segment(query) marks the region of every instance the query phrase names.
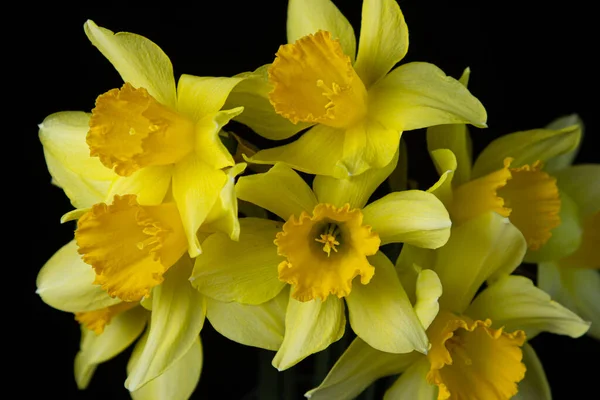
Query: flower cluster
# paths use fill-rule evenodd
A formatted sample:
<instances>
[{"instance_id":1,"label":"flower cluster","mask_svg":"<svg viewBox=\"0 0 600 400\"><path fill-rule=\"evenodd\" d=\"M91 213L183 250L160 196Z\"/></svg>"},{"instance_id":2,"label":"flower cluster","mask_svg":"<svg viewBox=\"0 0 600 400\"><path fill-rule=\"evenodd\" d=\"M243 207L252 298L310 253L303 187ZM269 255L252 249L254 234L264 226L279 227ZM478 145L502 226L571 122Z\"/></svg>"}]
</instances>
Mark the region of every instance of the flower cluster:
<instances>
[{"instance_id":1,"label":"flower cluster","mask_svg":"<svg viewBox=\"0 0 600 400\"><path fill-rule=\"evenodd\" d=\"M64 190L74 207L61 221L77 221L73 239L54 254L37 275L37 292L48 305L72 314L81 326L82 342L74 363L77 387L86 388L97 366L134 344L125 384L134 399L189 399L200 378L203 361L200 333L206 318L220 334L241 344L276 351L272 364L279 372L328 347L351 329L356 337L320 385L305 394L312 399L352 399L382 376L401 374L385 395L385 399L550 399L550 391L540 362L528 341L542 331L575 337L588 333L600 339L600 261L596 249L600 241L600 164L571 165L582 138L582 123L576 115L559 118L546 127L504 135L493 141L473 161L468 124L485 129L487 117L483 104L468 91L469 68L457 81L427 62L400 63L408 49L408 29L396 0L364 0L358 45L352 26L330 0L289 0L287 29L288 43L279 48L272 63L232 77L200 77L183 74L176 83L169 57L149 39L132 33L114 33L87 20L84 33L119 72L124 84L99 95L91 112L59 112L46 117L38 128L52 182ZM401 141L402 132L428 127L425 140L440 179L425 191L406 187L407 150ZM288 144L261 149L231 131L231 119L250 128L264 138ZM537 282L513 272L522 262L537 264ZM394 261L384 245L402 243L399 256ZM370 202L379 187L392 189Z\"/></svg>"}]
</instances>

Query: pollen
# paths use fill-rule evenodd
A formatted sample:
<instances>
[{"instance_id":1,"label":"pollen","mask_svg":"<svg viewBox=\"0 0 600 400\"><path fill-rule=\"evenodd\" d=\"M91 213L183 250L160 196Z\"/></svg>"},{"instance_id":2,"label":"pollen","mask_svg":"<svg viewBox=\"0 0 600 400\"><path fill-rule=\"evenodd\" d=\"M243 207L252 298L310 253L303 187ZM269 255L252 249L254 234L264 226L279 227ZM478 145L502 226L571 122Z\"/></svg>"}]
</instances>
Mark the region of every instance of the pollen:
<instances>
[{"instance_id":1,"label":"pollen","mask_svg":"<svg viewBox=\"0 0 600 400\"><path fill-rule=\"evenodd\" d=\"M292 44L280 46L275 59L268 71L269 79L274 88L269 94L269 99L276 112L294 123L302 122L317 123L339 128L348 128L363 120L367 112L367 92L363 83L356 73L348 56L343 53L339 40L334 40L328 31L318 31L317 33L304 36Z\"/></svg>"}]
</instances>

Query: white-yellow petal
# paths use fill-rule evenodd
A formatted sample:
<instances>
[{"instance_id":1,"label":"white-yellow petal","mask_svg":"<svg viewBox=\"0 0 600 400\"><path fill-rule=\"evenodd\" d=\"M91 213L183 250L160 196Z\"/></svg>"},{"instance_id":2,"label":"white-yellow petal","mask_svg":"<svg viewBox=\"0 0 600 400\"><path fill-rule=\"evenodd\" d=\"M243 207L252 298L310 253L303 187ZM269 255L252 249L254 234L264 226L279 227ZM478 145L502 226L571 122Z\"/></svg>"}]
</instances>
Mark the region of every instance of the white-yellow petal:
<instances>
[{"instance_id":1,"label":"white-yellow petal","mask_svg":"<svg viewBox=\"0 0 600 400\"><path fill-rule=\"evenodd\" d=\"M137 203L144 205L156 205L162 202L170 186L173 168L170 166L151 166L143 168L135 172L130 177L119 177L114 180L103 202L112 203L114 195L120 195L133 194L137 195Z\"/></svg>"},{"instance_id":2,"label":"white-yellow petal","mask_svg":"<svg viewBox=\"0 0 600 400\"><path fill-rule=\"evenodd\" d=\"M425 269L418 274L415 291L416 301L414 307L415 312L421 323L424 328L427 329L439 312L439 306L438 299L442 296L443 290L441 282L436 273L433 270Z\"/></svg>"},{"instance_id":3,"label":"white-yellow petal","mask_svg":"<svg viewBox=\"0 0 600 400\"><path fill-rule=\"evenodd\" d=\"M457 168L457 161L453 151L446 149L432 150L430 154L438 173L440 177L436 183L426 191L434 194L440 200L448 209L452 203L453 197L453 189L454 178Z\"/></svg>"},{"instance_id":4,"label":"white-yellow petal","mask_svg":"<svg viewBox=\"0 0 600 400\"><path fill-rule=\"evenodd\" d=\"M386 392L383 398L385 400L402 400L406 399L415 400L436 400L438 395L438 386L427 383L426 376L429 371L430 367L429 361L426 357L422 357L404 372Z\"/></svg>"},{"instance_id":5,"label":"white-yellow petal","mask_svg":"<svg viewBox=\"0 0 600 400\"><path fill-rule=\"evenodd\" d=\"M453 182L456 187L470 180L472 161L472 145L467 125L463 124L451 124L449 125L439 125L427 128L427 144L429 152L432 153L436 150L442 149L446 149L452 152L456 159L456 164ZM440 176L443 172L440 169L441 166L436 161L436 167Z\"/></svg>"},{"instance_id":6,"label":"white-yellow petal","mask_svg":"<svg viewBox=\"0 0 600 400\"><path fill-rule=\"evenodd\" d=\"M570 151L553 158L546 163L545 170L551 173L559 171L568 167L572 164L580 149L585 131L585 127L579 115L575 114L571 114L556 119L546 126L545 129L557 130L574 125L579 125L581 128L581 138L579 142L579 145Z\"/></svg>"},{"instance_id":7,"label":"white-yellow petal","mask_svg":"<svg viewBox=\"0 0 600 400\"><path fill-rule=\"evenodd\" d=\"M548 381L541 362L532 346L525 342L522 347L523 357L522 361L526 367L526 373L524 379L518 383L518 393L511 399L516 400L551 400L552 398Z\"/></svg>"}]
</instances>

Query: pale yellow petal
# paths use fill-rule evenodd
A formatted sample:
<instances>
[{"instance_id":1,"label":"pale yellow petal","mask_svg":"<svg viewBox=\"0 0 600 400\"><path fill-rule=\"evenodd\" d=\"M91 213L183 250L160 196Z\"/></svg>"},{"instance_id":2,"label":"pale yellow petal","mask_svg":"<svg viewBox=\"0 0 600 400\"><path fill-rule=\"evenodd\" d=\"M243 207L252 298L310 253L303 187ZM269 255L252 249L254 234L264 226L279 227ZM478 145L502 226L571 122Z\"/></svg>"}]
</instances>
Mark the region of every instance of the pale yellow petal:
<instances>
[{"instance_id":1,"label":"pale yellow petal","mask_svg":"<svg viewBox=\"0 0 600 400\"><path fill-rule=\"evenodd\" d=\"M470 93L459 81L445 75L443 71L431 64L420 62L413 62L398 67L372 87L369 91L369 110L371 117L376 119L389 128L393 128L401 131L417 129L442 124L468 123L480 127L486 127L487 114L481 102Z\"/></svg>"},{"instance_id":2,"label":"pale yellow petal","mask_svg":"<svg viewBox=\"0 0 600 400\"><path fill-rule=\"evenodd\" d=\"M446 243L450 234L451 221L447 211L443 204L433 194L416 190L391 193L363 208L364 224L371 226L381 239L382 244L401 242L427 248L438 248Z\"/></svg>"},{"instance_id":3,"label":"pale yellow petal","mask_svg":"<svg viewBox=\"0 0 600 400\"><path fill-rule=\"evenodd\" d=\"M184 255L174 266L169 269L162 284L154 288L152 292L152 309L148 339L138 360L132 367L125 384L130 391L134 391L165 372L177 362L182 359L194 344L204 323L206 308L203 296L190 285L188 280L192 267L192 261Z\"/></svg>"},{"instance_id":4,"label":"pale yellow petal","mask_svg":"<svg viewBox=\"0 0 600 400\"><path fill-rule=\"evenodd\" d=\"M546 129L557 130L574 125L579 125L581 128L581 138L579 142L579 145L570 151L553 158L546 163L545 169L551 173L559 171L568 167L572 164L580 149L585 131L585 127L579 115L575 114L571 114L556 119L545 127Z\"/></svg>"},{"instance_id":5,"label":"pale yellow petal","mask_svg":"<svg viewBox=\"0 0 600 400\"><path fill-rule=\"evenodd\" d=\"M543 400L551 400L552 398L549 384L541 362L532 346L525 342L522 347L523 358L522 362L526 365L526 371L525 378L518 383L518 393L511 399L516 400L532 400L536 399Z\"/></svg>"},{"instance_id":6,"label":"pale yellow petal","mask_svg":"<svg viewBox=\"0 0 600 400\"><path fill-rule=\"evenodd\" d=\"M430 154L440 178L428 191L436 196L448 208L451 206L453 198L453 189L454 178L457 168L457 161L453 151L446 149L432 150Z\"/></svg>"},{"instance_id":7,"label":"pale yellow petal","mask_svg":"<svg viewBox=\"0 0 600 400\"><path fill-rule=\"evenodd\" d=\"M227 180L227 175L222 170L214 169L195 155L191 155L175 165L173 173L173 195L177 204L188 240L188 252L191 257L196 257L201 253L200 244L196 235L200 227L219 198L220 193Z\"/></svg>"},{"instance_id":8,"label":"pale yellow petal","mask_svg":"<svg viewBox=\"0 0 600 400\"><path fill-rule=\"evenodd\" d=\"M458 186L470 180L472 161L472 145L468 129L465 124L452 124L448 125L438 125L427 128L427 146L430 153L439 149L448 149L453 153L456 159L456 167L453 180L455 186ZM436 167L441 175L440 167L436 162Z\"/></svg>"},{"instance_id":9,"label":"pale yellow petal","mask_svg":"<svg viewBox=\"0 0 600 400\"><path fill-rule=\"evenodd\" d=\"M214 113L206 115L197 122L195 127L196 131L195 150L197 155L206 163L217 169L231 167L235 164L234 159L221 140L219 135L223 126L227 124L231 119L238 115L243 111L242 106L234 109L218 111Z\"/></svg>"},{"instance_id":10,"label":"pale yellow petal","mask_svg":"<svg viewBox=\"0 0 600 400\"><path fill-rule=\"evenodd\" d=\"M137 203L144 205L156 205L161 203L165 197L171 183L172 172L173 170L172 166L151 166L138 170L128 177L119 177L114 180L103 202L112 202L114 195L120 195L133 194L137 195Z\"/></svg>"},{"instance_id":11,"label":"pale yellow petal","mask_svg":"<svg viewBox=\"0 0 600 400\"><path fill-rule=\"evenodd\" d=\"M385 393L383 399L386 400L402 400L406 399L415 400L434 400L438 399L438 386L427 383L426 376L430 368L430 364L426 357L422 357L403 373Z\"/></svg>"},{"instance_id":12,"label":"pale yellow petal","mask_svg":"<svg viewBox=\"0 0 600 400\"><path fill-rule=\"evenodd\" d=\"M281 163L277 163L269 171L265 173L241 177L236 185L236 194L239 199L253 203L272 212L285 220L289 219L294 214L297 218L303 210L310 214L317 203L317 199L311 189L297 173L287 166Z\"/></svg>"},{"instance_id":13,"label":"pale yellow petal","mask_svg":"<svg viewBox=\"0 0 600 400\"><path fill-rule=\"evenodd\" d=\"M532 281L522 276L505 276L490 285L477 296L465 313L473 319L490 318L497 327L504 326L506 331L523 330L529 339L544 331L574 337L578 337L586 333L589 328L590 323L583 320L574 313L551 299L547 293L534 286Z\"/></svg>"},{"instance_id":14,"label":"pale yellow petal","mask_svg":"<svg viewBox=\"0 0 600 400\"><path fill-rule=\"evenodd\" d=\"M190 278L192 285L205 295L224 302L235 301L247 304L259 304L271 299L279 293L285 284L278 279L277 265L286 259L277 254L277 247L273 242L277 233L282 229L282 222L252 218L241 218L240 223L241 227L239 241L232 241L226 234L216 233L208 237L203 243L203 253L195 259L195 265Z\"/></svg>"},{"instance_id":15,"label":"pale yellow petal","mask_svg":"<svg viewBox=\"0 0 600 400\"><path fill-rule=\"evenodd\" d=\"M352 62L354 62L356 51L356 41L354 31L349 22L333 3L329 0L290 0L288 4L287 31L287 37L288 43L292 43L301 38L309 34L313 34L320 30L331 32L333 39L338 39L345 54L350 57Z\"/></svg>"},{"instance_id":16,"label":"pale yellow petal","mask_svg":"<svg viewBox=\"0 0 600 400\"><path fill-rule=\"evenodd\" d=\"M88 38L112 64L121 76L124 82L128 82L136 88L144 88L159 102L174 108L176 104L176 91L172 65L167 55L155 43L144 37L133 33L121 32L115 34L110 30L97 26L93 21L88 20L83 27Z\"/></svg>"},{"instance_id":17,"label":"pale yellow petal","mask_svg":"<svg viewBox=\"0 0 600 400\"><path fill-rule=\"evenodd\" d=\"M207 317L214 329L229 339L242 344L269 350L277 351L281 345L284 337L286 308L289 297L289 289L282 289L279 294L270 300L258 305L247 305L236 302L223 302L207 297Z\"/></svg>"},{"instance_id":18,"label":"pale yellow petal","mask_svg":"<svg viewBox=\"0 0 600 400\"><path fill-rule=\"evenodd\" d=\"M47 261L38 274L36 283L37 287L36 293L40 296L45 303L59 310L70 312L79 312L90 311L110 306L119 303L121 300L109 296L106 291L102 290L100 285L93 284L96 275L92 267L82 261L81 256L77 251L77 243L73 240L60 249Z\"/></svg>"},{"instance_id":19,"label":"pale yellow petal","mask_svg":"<svg viewBox=\"0 0 600 400\"><path fill-rule=\"evenodd\" d=\"M367 88L382 77L393 68L396 63L403 59L407 52L409 43L408 30L404 17L396 0L364 0L363 3L360 34L358 53L355 68Z\"/></svg>"},{"instance_id":20,"label":"pale yellow petal","mask_svg":"<svg viewBox=\"0 0 600 400\"><path fill-rule=\"evenodd\" d=\"M421 357L416 351L408 354L397 354L387 353L374 349L357 337L340 357L321 384L317 387L307 392L305 397L315 400L327 400L331 399L342 400L354 399L373 382L382 377L401 373Z\"/></svg>"},{"instance_id":21,"label":"pale yellow petal","mask_svg":"<svg viewBox=\"0 0 600 400\"><path fill-rule=\"evenodd\" d=\"M375 273L368 285L354 285L351 293L346 298L349 311L350 323L354 332L363 340L376 349L391 353L408 353L415 350L426 354L429 343L424 329L397 276L393 265L382 252L378 252L376 255L369 257L369 261L375 268Z\"/></svg>"},{"instance_id":22,"label":"pale yellow petal","mask_svg":"<svg viewBox=\"0 0 600 400\"><path fill-rule=\"evenodd\" d=\"M569 152L577 147L581 138L581 128L578 124L558 130L538 129L517 132L500 136L483 149L474 164L472 171L472 178L477 178L502 168L505 159L510 156L513 160L510 167L515 168L533 164L537 161L545 162L555 157Z\"/></svg>"},{"instance_id":23,"label":"pale yellow petal","mask_svg":"<svg viewBox=\"0 0 600 400\"><path fill-rule=\"evenodd\" d=\"M443 290L441 282L436 273L433 270L425 269L420 271L417 278L415 292L416 301L414 305L414 309L417 316L423 327L427 329L437 315L439 310L439 306L438 299L442 296Z\"/></svg>"},{"instance_id":24,"label":"pale yellow petal","mask_svg":"<svg viewBox=\"0 0 600 400\"><path fill-rule=\"evenodd\" d=\"M363 208L372 194L388 177L395 168L398 161L398 152L397 150L392 160L386 167L371 169L357 176L350 176L344 179L337 179L330 176L319 175L314 178L313 183L313 189L320 203L326 203L341 207L347 203L353 208Z\"/></svg>"},{"instance_id":25,"label":"pale yellow petal","mask_svg":"<svg viewBox=\"0 0 600 400\"><path fill-rule=\"evenodd\" d=\"M557 183L562 192L566 192L576 203L580 213L584 217L600 211L600 164L579 164L557 172L553 175L557 178Z\"/></svg>"},{"instance_id":26,"label":"pale yellow petal","mask_svg":"<svg viewBox=\"0 0 600 400\"><path fill-rule=\"evenodd\" d=\"M395 267L399 278L412 304L416 304L417 298L416 292L417 290L417 280L422 271L426 269L431 269L434 267L436 258L436 251L434 250L421 248L407 244L403 244L400 254L397 258Z\"/></svg>"},{"instance_id":27,"label":"pale yellow petal","mask_svg":"<svg viewBox=\"0 0 600 400\"><path fill-rule=\"evenodd\" d=\"M290 368L308 356L325 349L332 343L340 339L344 333L346 321L343 301L334 296L330 296L324 302L319 299L315 299L307 302L300 302L290 297L286 311L284 339L271 364L280 371Z\"/></svg>"},{"instance_id":28,"label":"pale yellow petal","mask_svg":"<svg viewBox=\"0 0 600 400\"><path fill-rule=\"evenodd\" d=\"M491 277L502 273L509 274L520 264L527 247L525 240L522 235L508 220L495 213L490 212L470 220L462 225L452 229L452 233L446 245L436 251L436 259L434 269L442 283L444 294L440 299L440 308L460 314L465 310L482 284ZM484 321L489 316L483 316Z\"/></svg>"},{"instance_id":29,"label":"pale yellow petal","mask_svg":"<svg viewBox=\"0 0 600 400\"><path fill-rule=\"evenodd\" d=\"M98 335L92 331L82 327L82 335L80 349L75 358L74 367L75 380L79 389L86 389L98 364L107 361L120 353L128 347L142 332L146 324L148 317L148 313L141 307L137 307L115 316L110 323L105 328L102 334Z\"/></svg>"}]
</instances>

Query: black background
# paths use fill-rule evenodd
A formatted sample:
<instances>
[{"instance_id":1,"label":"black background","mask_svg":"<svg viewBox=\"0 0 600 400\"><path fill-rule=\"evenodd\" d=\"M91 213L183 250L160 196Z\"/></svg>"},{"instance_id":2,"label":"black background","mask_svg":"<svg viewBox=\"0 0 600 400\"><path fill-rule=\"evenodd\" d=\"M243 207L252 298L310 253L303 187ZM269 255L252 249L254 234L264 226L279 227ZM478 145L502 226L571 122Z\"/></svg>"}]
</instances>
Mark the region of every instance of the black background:
<instances>
[{"instance_id":1,"label":"black background","mask_svg":"<svg viewBox=\"0 0 600 400\"><path fill-rule=\"evenodd\" d=\"M6 343L5 353L14 357L13 380L4 384L18 389L23 397L39 393L64 398L129 398L123 386L128 351L99 367L87 391L78 392L72 374L73 359L78 349L79 329L71 314L60 312L44 304L35 293L35 278L42 265L57 249L71 239L75 225L58 223L61 215L72 208L60 189L51 186L35 126L53 112L68 110L92 110L96 96L122 84L121 79L106 59L88 42L82 27L87 18L113 31L131 31L147 37L159 45L172 60L176 77L183 73L205 76L230 76L271 62L279 45L285 42L286 1L167 1L151 5L147 2L87 2L76 5L45 4L24 9L14 15L5 14L6 26L14 26L8 40L17 47L18 70L7 84L16 88L4 92L4 100L15 101L14 107L4 109L4 120L10 121L21 115L9 133L11 141L4 152L13 176L19 179L18 197L5 197L12 207L4 210L22 230L8 242L5 269L25 274L6 283L5 309L19 314L14 321L7 316L2 326L17 338L16 344ZM599 162L597 142L593 140L597 127L597 99L591 100L596 88L597 52L596 21L591 2L571 1L552 7L549 2L399 0L410 31L410 48L405 61L431 61L453 77L458 77L466 66L471 66L470 91L481 100L488 112L488 130L471 129L476 152L499 135L543 126L557 117L577 111L586 124L586 137L577 162ZM202 333L205 355L203 375L193 398L256 399L260 359L264 365L274 354L225 341L207 323ZM543 333L531 342L543 362L556 399L583 397L595 392L600 343L587 337L576 340ZM404 133L409 145L410 176L422 182L433 179L433 168L426 153L424 131ZM361 0L335 2L359 33ZM297 393L297 399L309 387L302 383L291 387L288 382L285 390ZM267 370L276 385L293 375L278 374ZM310 372L312 356L296 368ZM20 298L11 294L18 286ZM23 316L23 302L29 306Z\"/></svg>"}]
</instances>

